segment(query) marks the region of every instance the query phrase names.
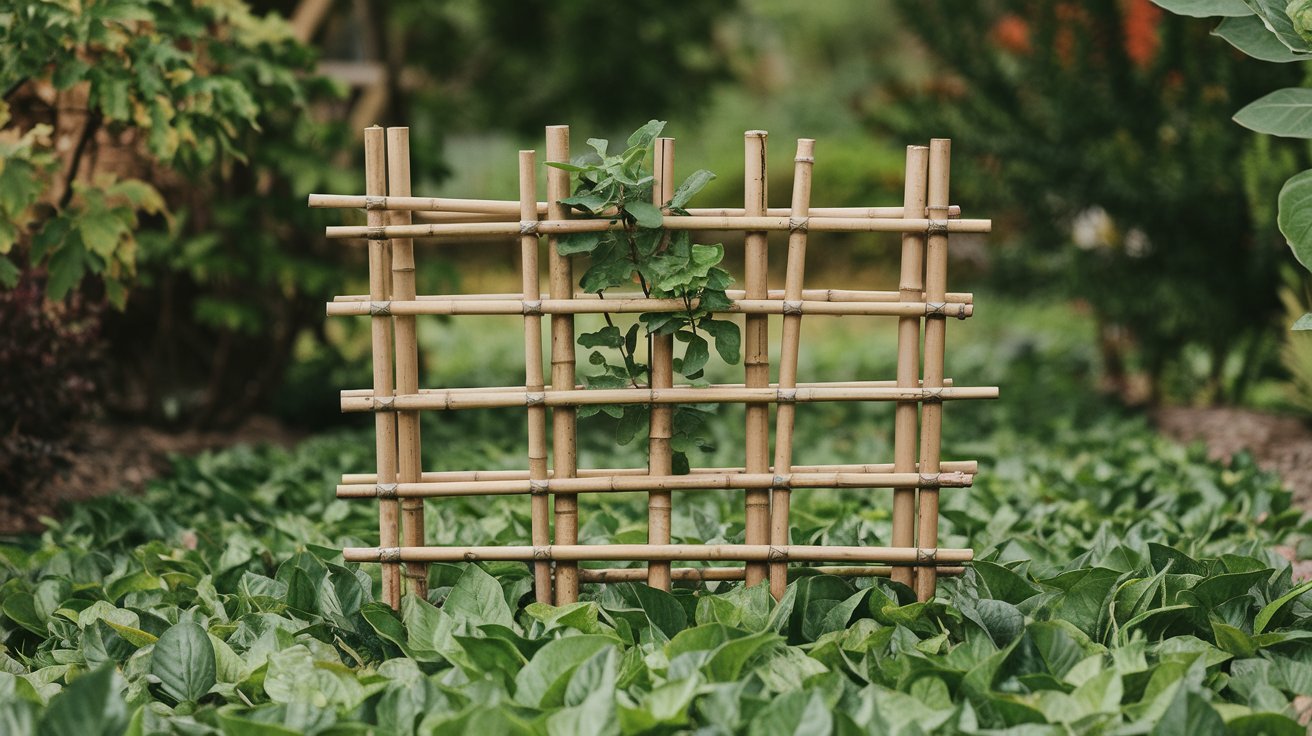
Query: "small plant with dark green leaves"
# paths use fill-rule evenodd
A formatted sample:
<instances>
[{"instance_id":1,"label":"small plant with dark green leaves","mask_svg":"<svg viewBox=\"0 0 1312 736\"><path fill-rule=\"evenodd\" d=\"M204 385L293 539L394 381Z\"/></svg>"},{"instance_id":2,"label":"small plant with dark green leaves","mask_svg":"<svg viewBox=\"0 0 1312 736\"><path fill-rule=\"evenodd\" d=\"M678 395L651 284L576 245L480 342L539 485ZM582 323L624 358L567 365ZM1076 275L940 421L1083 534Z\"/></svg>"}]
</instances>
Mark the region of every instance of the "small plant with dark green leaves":
<instances>
[{"instance_id":1,"label":"small plant with dark green leaves","mask_svg":"<svg viewBox=\"0 0 1312 736\"><path fill-rule=\"evenodd\" d=\"M653 336L670 335L685 345L682 356L673 360L674 371L695 385L704 382L704 370L710 358L710 341L723 360L733 365L739 361L741 334L735 322L714 318L714 313L732 305L725 291L734 280L720 264L725 254L722 244L693 244L690 232L665 229L664 217L687 215L687 203L716 175L703 169L691 174L662 206L653 205L652 148L665 123L654 119L628 137L625 150L612 154L607 139L588 139L592 152L570 163L551 162L547 164L574 173L577 182L572 196L561 202L585 215L611 217L623 227L602 232L574 233L561 238L557 247L562 255L589 255L591 264L580 279L580 289L604 299L608 290L638 285L646 298L679 300L685 307L679 311L645 313L624 331L608 313L603 328L579 336L578 345L591 350L588 361L600 371L584 377L588 388L636 387L650 381L649 366L636 357L640 333L649 341ZM674 410L674 472L688 472L687 453L694 448L712 450L702 430L709 406L681 405ZM650 409L646 405L580 407L580 417L603 412L619 420L617 442L625 445L638 436L649 419Z\"/></svg>"}]
</instances>

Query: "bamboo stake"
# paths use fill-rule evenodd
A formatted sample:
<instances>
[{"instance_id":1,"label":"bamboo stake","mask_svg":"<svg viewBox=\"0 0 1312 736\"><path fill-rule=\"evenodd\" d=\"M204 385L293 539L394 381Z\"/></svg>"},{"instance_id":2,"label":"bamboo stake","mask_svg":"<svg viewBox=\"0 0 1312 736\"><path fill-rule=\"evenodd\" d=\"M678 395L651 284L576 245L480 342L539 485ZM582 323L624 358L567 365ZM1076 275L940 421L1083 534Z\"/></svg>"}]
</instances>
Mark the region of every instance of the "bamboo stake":
<instances>
[{"instance_id":1,"label":"bamboo stake","mask_svg":"<svg viewBox=\"0 0 1312 736\"><path fill-rule=\"evenodd\" d=\"M396 364L396 392L404 394L416 393L419 384L418 351L415 316L395 316L393 320L395 334ZM396 414L398 469L398 483L418 483L422 470L419 412L403 411ZM411 185L408 127L387 128L388 190L390 195L409 196ZM391 242L392 291L389 297L402 301L415 300L416 286L413 241L409 239L397 239ZM424 504L421 498L401 500L402 544L409 546L421 546L424 542ZM420 562L406 564L404 572L411 592L422 599L427 597L428 566ZM406 212L389 212L391 224L409 224L410 214Z\"/></svg>"},{"instance_id":2,"label":"bamboo stake","mask_svg":"<svg viewBox=\"0 0 1312 736\"><path fill-rule=\"evenodd\" d=\"M534 482L548 478L546 426L546 406L527 407L529 479ZM524 314L524 325L526 390L543 392L542 335L542 317L536 314ZM521 235L522 298L526 302L540 301L540 290L538 260L539 238L532 234ZM536 218L536 172L535 151L521 149L519 158L520 218ZM534 495L531 499L531 535L534 546L550 544L550 505L547 495ZM550 604L553 600L551 562L544 560L534 563L535 597L538 602Z\"/></svg>"},{"instance_id":3,"label":"bamboo stake","mask_svg":"<svg viewBox=\"0 0 1312 736\"><path fill-rule=\"evenodd\" d=\"M440 301L436 300L336 301L326 303L327 316L400 315L481 315L562 314L637 314L658 311L681 311L688 307L682 299L654 299L642 298L597 300L591 299L552 298L547 300L503 299L476 300L470 299ZM736 300L728 308L713 310L716 314L739 313L753 315L784 314L792 312L836 316L867 315L890 316L925 316L941 313L963 320L973 315L973 304L938 302L888 302L872 301L850 302L752 298Z\"/></svg>"},{"instance_id":4,"label":"bamboo stake","mask_svg":"<svg viewBox=\"0 0 1312 736\"><path fill-rule=\"evenodd\" d=\"M391 562L395 561L464 562L496 561L527 562L543 559L556 560L558 584L563 562L594 561L633 561L664 560L765 562L780 559L801 562L856 562L910 564L925 566L971 562L973 550L945 548L934 549L846 546L795 546L710 544L706 545L681 544L659 545L635 544L603 544L599 545L506 546L343 548L343 556L346 562Z\"/></svg>"},{"instance_id":5,"label":"bamboo stake","mask_svg":"<svg viewBox=\"0 0 1312 736\"><path fill-rule=\"evenodd\" d=\"M967 487L973 482L973 476L963 473L918 474L914 473L744 473L628 476L546 479L498 480L399 483L394 485L364 484L338 485L338 498L400 497L413 498L494 495L608 493L685 490L826 488Z\"/></svg>"},{"instance_id":6,"label":"bamboo stake","mask_svg":"<svg viewBox=\"0 0 1312 736\"><path fill-rule=\"evenodd\" d=\"M392 322L390 316L378 315L371 319L371 344L373 367L373 401L390 401L394 393ZM375 417L377 473L381 483L395 483L397 479L396 417L389 413L380 413ZM387 186L384 131L379 125L366 128L364 135L365 146L366 192L373 196L383 196ZM381 301L389 299L389 273L390 259L386 241L370 241L369 254L370 299ZM386 547L399 544L398 525L398 502L394 499L380 499L380 545ZM400 606L401 578L399 565L393 562L382 565L382 599L395 610ZM384 210L369 210L368 217L372 227L381 227L388 216Z\"/></svg>"},{"instance_id":7,"label":"bamboo stake","mask_svg":"<svg viewBox=\"0 0 1312 736\"><path fill-rule=\"evenodd\" d=\"M799 139L797 143L792 199L792 218L804 221L808 218L814 153L814 139ZM782 389L795 389L797 381L797 365L800 347L801 312L794 313L790 310L783 318L783 332L778 386ZM807 240L807 230L798 228L790 232L785 281L785 302L799 302L802 296ZM775 450L774 465L777 474L784 476L791 472L795 404L779 404L776 413ZM770 543L779 546L790 544L790 487L776 485L771 488L770 523ZM787 583L787 565L783 562L772 562L769 569L770 592L777 601L783 597Z\"/></svg>"},{"instance_id":8,"label":"bamboo stake","mask_svg":"<svg viewBox=\"0 0 1312 736\"><path fill-rule=\"evenodd\" d=\"M950 171L950 139L931 139L929 155L927 206L930 217L945 220ZM942 404L927 401L922 408L921 447L920 461L923 473L937 472L940 464L942 431ZM946 290L948 239L947 233L934 228L927 239L925 292L928 299L940 299ZM923 377L926 389L941 385L944 369L946 318L931 317L926 320ZM918 546L934 548L938 545L939 498L936 489L922 489L919 494L918 523ZM934 570L916 571L917 598L923 601L932 599L936 591L936 576Z\"/></svg>"},{"instance_id":9,"label":"bamboo stake","mask_svg":"<svg viewBox=\"0 0 1312 736\"><path fill-rule=\"evenodd\" d=\"M673 406L653 406L650 411L648 465L651 476L669 476L672 472L672 454L670 444L673 432ZM661 138L655 140L653 159L653 205L661 207L673 196L673 181L674 138ZM649 349L650 381L653 389L673 388L673 334L652 335ZM668 544L671 538L671 523L672 501L669 491L655 490L648 495L648 542L655 545ZM670 590L670 563L656 560L648 565L647 585L662 590Z\"/></svg>"},{"instance_id":10,"label":"bamboo stake","mask_svg":"<svg viewBox=\"0 0 1312 736\"><path fill-rule=\"evenodd\" d=\"M900 297L905 304L924 300L924 237L920 234L907 233L902 236L901 270L899 283ZM908 315L898 319L897 378L898 386L913 387L919 385L920 355L920 317ZM894 446L895 467L906 472L916 465L917 437L919 418L919 402L899 402L895 409ZM904 210L917 214L924 211L926 200L926 183L929 148L922 146L907 146L904 188ZM910 547L915 545L915 528L916 490L913 486L894 490L892 518L892 546ZM913 584L914 569L898 568L893 571L893 580L909 586Z\"/></svg>"},{"instance_id":11,"label":"bamboo stake","mask_svg":"<svg viewBox=\"0 0 1312 736\"><path fill-rule=\"evenodd\" d=\"M573 405L559 405L552 412L553 463L556 478L573 478L577 469L577 451L576 413ZM574 322L570 315L553 315L551 322L552 368L552 384L573 386L575 382ZM549 238L550 295L552 299L568 299L574 291L571 259L559 253L557 238ZM578 524L577 498L569 495L557 495L555 499L555 542L564 545L577 544ZM569 196L569 174L563 170L548 166L547 173L548 220L566 220L567 208L559 201ZM555 604L564 605L576 602L578 594L577 564L567 563L556 565ZM548 162L569 162L569 127L562 125L547 127L546 156Z\"/></svg>"},{"instance_id":12,"label":"bamboo stake","mask_svg":"<svg viewBox=\"0 0 1312 736\"><path fill-rule=\"evenodd\" d=\"M423 472L421 482L460 482L490 480L523 480L531 478L528 470L481 470L477 471L433 471ZM894 463L870 464L796 465L792 466L793 473L887 473L893 471ZM577 478L592 478L616 476L642 476L648 474L648 468L602 468L577 470ZM940 464L941 472L973 474L978 473L978 463L974 461L945 461ZM377 474L366 473L342 474L341 485L377 484ZM742 467L693 467L688 474L741 474L747 471ZM548 479L554 474L548 469Z\"/></svg>"},{"instance_id":13,"label":"bamboo stake","mask_svg":"<svg viewBox=\"0 0 1312 736\"><path fill-rule=\"evenodd\" d=\"M744 135L744 159L745 169L744 206L747 216L758 218L768 207L766 168L766 131L747 131ZM745 319L743 346L746 386L761 387L769 384L768 317L761 315L748 315ZM769 408L767 404L747 405L746 420L745 467L749 473L764 473L769 466ZM745 256L744 285L747 299L762 299L768 291L767 273L768 236L760 230L745 233ZM769 491L748 489L745 493L745 540L747 545L763 545L769 540ZM758 585L767 575L767 566L760 564L747 564L745 575L746 586ZM667 222L683 218L667 218Z\"/></svg>"},{"instance_id":14,"label":"bamboo stake","mask_svg":"<svg viewBox=\"0 0 1312 736\"><path fill-rule=\"evenodd\" d=\"M435 389L421 388L418 393L423 396L438 392L445 392L455 395L518 392L528 393L527 386L491 386L487 387L467 387L448 389ZM896 380L874 380L870 381L826 382L802 382L797 384L797 388L831 388L897 387ZM340 392L341 397L372 397L372 389L347 389ZM736 383L732 384L711 384L696 389L744 388L745 384ZM953 379L944 378L944 387L950 387L954 385ZM677 384L672 388L695 388L690 384ZM645 389L650 388L648 384L637 384L635 388ZM582 390L586 388L583 384L576 384L574 390ZM767 388L778 388L778 383L770 383ZM543 390L554 390L549 386L544 386Z\"/></svg>"},{"instance_id":15,"label":"bamboo stake","mask_svg":"<svg viewBox=\"0 0 1312 736\"><path fill-rule=\"evenodd\" d=\"M422 218L422 214L483 215L514 217L522 214L521 203L515 200L460 199L435 197L388 197L373 201L377 209L413 211ZM904 211L902 207L831 207L812 209L812 217L834 217L901 218ZM371 198L357 195L309 194L308 203L309 208L347 208L360 209L369 208ZM701 216L730 217L743 215L746 210L737 208L688 208L689 215ZM768 208L765 215L787 217L790 213L789 208ZM534 214L545 215L548 209L548 202L537 202ZM949 209L949 217L960 216L960 206L953 205Z\"/></svg>"},{"instance_id":16,"label":"bamboo stake","mask_svg":"<svg viewBox=\"0 0 1312 736\"><path fill-rule=\"evenodd\" d=\"M548 391L539 393L515 391L501 393L435 389L419 394L400 395L393 398L363 397L344 397L339 401L343 412L391 412L403 410L459 410L528 406L539 404L571 410L579 406L617 404L743 403L756 408L779 403L803 403L841 401L935 401L997 398L997 387L904 388L894 387L827 387L783 389L764 387L757 388L676 388L660 390L639 388ZM768 458L755 457L755 463L746 466L762 473L769 463ZM556 463L558 473L563 465Z\"/></svg>"},{"instance_id":17,"label":"bamboo stake","mask_svg":"<svg viewBox=\"0 0 1312 736\"><path fill-rule=\"evenodd\" d=\"M889 577L894 568L882 566L811 566L807 567L789 567L787 571L789 580L818 575L831 575L841 577ZM672 580L680 582L711 582L744 580L745 570L737 567L682 567L671 569ZM646 573L643 568L593 568L580 570L580 581L586 583L601 583L636 582L644 580ZM958 576L964 574L965 568L961 566L939 566L938 576Z\"/></svg>"},{"instance_id":18,"label":"bamboo stake","mask_svg":"<svg viewBox=\"0 0 1312 736\"><path fill-rule=\"evenodd\" d=\"M806 301L843 302L899 302L900 291L876 291L825 289L804 289L801 298ZM417 295L416 301L497 301L522 299L522 293L491 293L479 294ZM944 301L948 304L973 304L973 295L969 293L948 292ZM368 294L335 296L332 302L370 302ZM607 299L625 300L646 298L640 293L608 293ZM767 300L784 300L784 290L772 289L767 292ZM597 295L584 292L575 292L571 298L578 300L595 300ZM726 290L726 296L734 300L745 298L744 290Z\"/></svg>"},{"instance_id":19,"label":"bamboo stake","mask_svg":"<svg viewBox=\"0 0 1312 736\"><path fill-rule=\"evenodd\" d=\"M549 219L543 221L452 223L437 223L382 227L358 226L327 226L325 232L329 239L387 239L401 237L443 239L463 239L485 237L517 237L526 229L545 235L555 235L623 229L624 225L617 219L582 219L554 222ZM662 226L670 230L703 231L740 231L754 233L773 231L789 231L802 225L787 218L752 214L745 216L672 216L664 219ZM805 225L810 232L926 232L931 223L927 218L812 218ZM945 220L948 233L986 233L991 231L991 220L981 219Z\"/></svg>"}]
</instances>

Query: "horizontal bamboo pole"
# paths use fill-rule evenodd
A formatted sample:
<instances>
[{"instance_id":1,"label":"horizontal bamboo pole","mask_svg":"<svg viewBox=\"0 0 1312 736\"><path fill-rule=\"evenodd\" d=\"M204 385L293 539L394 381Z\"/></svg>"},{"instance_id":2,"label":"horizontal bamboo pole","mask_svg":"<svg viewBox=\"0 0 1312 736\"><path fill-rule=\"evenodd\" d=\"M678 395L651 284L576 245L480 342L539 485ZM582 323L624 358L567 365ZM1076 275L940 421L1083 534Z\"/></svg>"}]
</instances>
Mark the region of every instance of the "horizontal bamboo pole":
<instances>
[{"instance_id":1,"label":"horizontal bamboo pole","mask_svg":"<svg viewBox=\"0 0 1312 736\"><path fill-rule=\"evenodd\" d=\"M900 300L900 293L896 291L874 291L827 289L804 289L801 298L806 301L846 302L896 302ZM517 292L501 293L434 295L417 295L415 301L493 301L522 299L522 294ZM973 294L961 292L948 292L944 301L949 304L973 304ZM370 302L368 294L334 296L333 302ZM608 292L607 299L623 300L646 298L639 292L625 293L621 292ZM745 290L726 290L725 295L731 299L745 299ZM575 292L572 298L582 300L598 300L597 295L585 292ZM784 290L769 290L766 297L771 300L784 300Z\"/></svg>"},{"instance_id":2,"label":"horizontal bamboo pole","mask_svg":"<svg viewBox=\"0 0 1312 736\"><path fill-rule=\"evenodd\" d=\"M629 476L527 480L491 480L458 482L374 484L349 484L336 486L337 498L422 498L491 495L608 493L645 491L812 488L970 487L974 476L962 473L938 473L930 476L911 473L791 473L779 475L768 473L743 473Z\"/></svg>"},{"instance_id":3,"label":"horizontal bamboo pole","mask_svg":"<svg viewBox=\"0 0 1312 736\"><path fill-rule=\"evenodd\" d=\"M811 232L927 232L932 229L952 233L987 233L991 231L991 219L950 219L935 221L923 218L821 218L797 220L787 217L757 216L753 217L671 216L664 218L662 225L666 230L685 231L746 231L757 232L805 229ZM375 239L410 238L458 239L476 237L517 237L524 234L554 235L622 229L623 225L617 220L593 219L478 223L420 224L376 227L364 226L327 226L325 236L331 239L358 238Z\"/></svg>"},{"instance_id":4,"label":"horizontal bamboo pole","mask_svg":"<svg viewBox=\"0 0 1312 736\"><path fill-rule=\"evenodd\" d=\"M460 482L494 480L527 480L530 476L528 470L479 470L475 471L430 471L422 473L421 481L430 483L439 482ZM894 463L874 464L792 465L793 473L887 473L893 471ZM615 468L579 469L576 474L581 478L594 478L614 476L646 476L649 470L645 468ZM941 472L976 474L978 470L978 461L945 461L940 466ZM746 473L745 467L693 467L688 475L705 474ZM366 473L342 474L341 484L376 484L377 474ZM553 475L552 470L547 470L548 478Z\"/></svg>"},{"instance_id":5,"label":"horizontal bamboo pole","mask_svg":"<svg viewBox=\"0 0 1312 736\"><path fill-rule=\"evenodd\" d=\"M831 575L841 577L873 577L888 578L894 568L883 566L863 566L822 566L790 567L787 571L789 580L818 575ZM684 567L670 569L671 580L679 582L703 582L736 581L745 579L745 569L737 567ZM579 570L580 583L598 583L641 582L646 580L647 572L645 567L629 568L583 568ZM938 571L939 576L961 576L965 570L964 566L939 566Z\"/></svg>"},{"instance_id":6,"label":"horizontal bamboo pole","mask_svg":"<svg viewBox=\"0 0 1312 736\"><path fill-rule=\"evenodd\" d=\"M418 394L424 395L440 392L451 392L460 394L522 392L533 392L539 389L522 386L500 386L498 387L466 387L446 389L420 388ZM870 381L826 382L799 382L795 388L848 387L852 388L867 387L895 387L899 384L894 380L874 380ZM342 397L366 397L372 395L372 391L365 389L350 389L339 392ZM742 383L726 383L694 387L700 390L726 388L742 388L746 385ZM689 384L680 384L674 385L674 388L695 388ZM953 379L944 379L944 385L949 387L953 385ZM636 388L645 389L649 388L649 384L636 384ZM576 383L575 390L585 390L586 386ZM768 387L777 389L778 383L769 383ZM552 390L549 385L541 390Z\"/></svg>"},{"instance_id":7,"label":"horizontal bamboo pole","mask_svg":"<svg viewBox=\"0 0 1312 736\"><path fill-rule=\"evenodd\" d=\"M464 199L435 197L383 197L373 198L376 209L413 211L419 213L434 213L458 215L500 215L518 218L521 211L519 202L515 200ZM905 208L898 206L883 207L835 207L811 209L811 217L876 218L902 218ZM308 203L309 208L343 208L368 209L370 197L355 195L309 194ZM742 216L746 211L741 208L691 208L686 211L692 216ZM789 208L768 208L767 215L787 217L790 213ZM546 214L548 202L537 202L538 215ZM960 217L960 207L954 204L949 211L949 217Z\"/></svg>"},{"instance_id":8,"label":"horizontal bamboo pole","mask_svg":"<svg viewBox=\"0 0 1312 736\"><path fill-rule=\"evenodd\" d=\"M875 562L935 566L941 563L965 563L973 560L973 551L969 549L943 548L931 549L851 546L692 544L651 545L647 544L615 544L528 546L412 547L349 547L342 550L346 562L489 562L493 561L530 562L544 559L569 562L590 561L642 561L665 560L710 561L756 561L787 560L801 562Z\"/></svg>"},{"instance_id":9,"label":"horizontal bamboo pole","mask_svg":"<svg viewBox=\"0 0 1312 736\"><path fill-rule=\"evenodd\" d=\"M526 301L521 298L492 300L412 300L328 302L325 309L328 316L499 315L585 314L632 314L685 311L689 306L681 299L549 299ZM973 315L973 305L964 303L884 302L848 302L758 299L740 299L713 313L855 316L928 316L944 314L964 320Z\"/></svg>"},{"instance_id":10,"label":"horizontal bamboo pole","mask_svg":"<svg viewBox=\"0 0 1312 736\"><path fill-rule=\"evenodd\" d=\"M818 387L797 389L747 388L600 389L533 392L481 393L464 393L448 390L434 390L429 393L398 395L392 398L364 397L342 397L341 410L345 412L428 410L455 410L544 405L552 407L572 407L594 405L735 403L753 404L800 403L839 401L932 401L998 398L997 387L958 387L935 389L915 389L892 387L848 388L843 387Z\"/></svg>"}]
</instances>

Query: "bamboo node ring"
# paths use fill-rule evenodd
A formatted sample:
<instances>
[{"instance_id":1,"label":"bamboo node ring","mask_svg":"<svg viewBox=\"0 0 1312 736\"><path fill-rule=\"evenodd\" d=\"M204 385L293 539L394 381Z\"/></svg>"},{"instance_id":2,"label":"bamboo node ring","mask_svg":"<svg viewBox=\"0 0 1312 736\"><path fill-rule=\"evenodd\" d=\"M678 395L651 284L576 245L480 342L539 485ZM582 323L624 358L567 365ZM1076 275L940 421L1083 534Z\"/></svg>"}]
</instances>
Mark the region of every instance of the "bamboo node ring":
<instances>
[{"instance_id":1,"label":"bamboo node ring","mask_svg":"<svg viewBox=\"0 0 1312 736\"><path fill-rule=\"evenodd\" d=\"M937 548L917 548L917 560L920 562L929 563L933 563L936 561L937 553Z\"/></svg>"},{"instance_id":2,"label":"bamboo node ring","mask_svg":"<svg viewBox=\"0 0 1312 736\"><path fill-rule=\"evenodd\" d=\"M545 392L528 392L526 395L526 406L530 406L544 405L546 400Z\"/></svg>"},{"instance_id":3,"label":"bamboo node ring","mask_svg":"<svg viewBox=\"0 0 1312 736\"><path fill-rule=\"evenodd\" d=\"M777 403L784 404L790 404L795 403L797 398L795 389L779 389L777 392Z\"/></svg>"},{"instance_id":4,"label":"bamboo node ring","mask_svg":"<svg viewBox=\"0 0 1312 736\"><path fill-rule=\"evenodd\" d=\"M394 408L394 397L373 397L373 407L374 411L392 411Z\"/></svg>"},{"instance_id":5,"label":"bamboo node ring","mask_svg":"<svg viewBox=\"0 0 1312 736\"><path fill-rule=\"evenodd\" d=\"M941 487L941 474L939 473L927 474L923 473L919 475L919 487L932 489Z\"/></svg>"},{"instance_id":6,"label":"bamboo node ring","mask_svg":"<svg viewBox=\"0 0 1312 736\"><path fill-rule=\"evenodd\" d=\"M534 220L527 220L519 222L519 233L522 235L536 235L538 232L538 221Z\"/></svg>"},{"instance_id":7,"label":"bamboo node ring","mask_svg":"<svg viewBox=\"0 0 1312 736\"><path fill-rule=\"evenodd\" d=\"M387 208L387 198L382 196L365 196L365 209L370 210L379 210Z\"/></svg>"},{"instance_id":8,"label":"bamboo node ring","mask_svg":"<svg viewBox=\"0 0 1312 736\"><path fill-rule=\"evenodd\" d=\"M791 476L781 475L775 475L772 480L772 488L781 489L791 489Z\"/></svg>"},{"instance_id":9,"label":"bamboo node ring","mask_svg":"<svg viewBox=\"0 0 1312 736\"><path fill-rule=\"evenodd\" d=\"M549 489L549 481L544 479L532 479L529 481L530 491L530 495L544 495L548 493Z\"/></svg>"},{"instance_id":10,"label":"bamboo node ring","mask_svg":"<svg viewBox=\"0 0 1312 736\"><path fill-rule=\"evenodd\" d=\"M796 156L794 159L795 162L802 163L814 163L814 156Z\"/></svg>"},{"instance_id":11,"label":"bamboo node ring","mask_svg":"<svg viewBox=\"0 0 1312 736\"><path fill-rule=\"evenodd\" d=\"M788 552L786 547L780 547L772 545L769 547L767 556L769 561L784 561L788 560Z\"/></svg>"},{"instance_id":12,"label":"bamboo node ring","mask_svg":"<svg viewBox=\"0 0 1312 736\"><path fill-rule=\"evenodd\" d=\"M788 222L790 232L796 232L807 233L809 226L809 217L794 217L790 216Z\"/></svg>"},{"instance_id":13,"label":"bamboo node ring","mask_svg":"<svg viewBox=\"0 0 1312 736\"><path fill-rule=\"evenodd\" d=\"M385 226L371 226L366 228L366 239L375 240L387 239L386 229Z\"/></svg>"},{"instance_id":14,"label":"bamboo node ring","mask_svg":"<svg viewBox=\"0 0 1312 736\"><path fill-rule=\"evenodd\" d=\"M785 315L799 315L803 314L803 301L793 301L785 300L782 306L784 316Z\"/></svg>"},{"instance_id":15,"label":"bamboo node ring","mask_svg":"<svg viewBox=\"0 0 1312 736\"><path fill-rule=\"evenodd\" d=\"M391 301L370 302L369 313L372 316L391 316Z\"/></svg>"},{"instance_id":16,"label":"bamboo node ring","mask_svg":"<svg viewBox=\"0 0 1312 736\"><path fill-rule=\"evenodd\" d=\"M385 547L378 550L379 562L401 562L401 547Z\"/></svg>"},{"instance_id":17,"label":"bamboo node ring","mask_svg":"<svg viewBox=\"0 0 1312 736\"><path fill-rule=\"evenodd\" d=\"M539 300L527 300L523 302L522 314L527 316L530 315L542 315L542 302Z\"/></svg>"},{"instance_id":18,"label":"bamboo node ring","mask_svg":"<svg viewBox=\"0 0 1312 736\"><path fill-rule=\"evenodd\" d=\"M928 235L940 235L948 233L948 224L947 220L941 220L929 219L926 230Z\"/></svg>"},{"instance_id":19,"label":"bamboo node ring","mask_svg":"<svg viewBox=\"0 0 1312 736\"><path fill-rule=\"evenodd\" d=\"M396 498L398 494L398 485L395 483L380 483L376 485L376 497L386 499Z\"/></svg>"}]
</instances>

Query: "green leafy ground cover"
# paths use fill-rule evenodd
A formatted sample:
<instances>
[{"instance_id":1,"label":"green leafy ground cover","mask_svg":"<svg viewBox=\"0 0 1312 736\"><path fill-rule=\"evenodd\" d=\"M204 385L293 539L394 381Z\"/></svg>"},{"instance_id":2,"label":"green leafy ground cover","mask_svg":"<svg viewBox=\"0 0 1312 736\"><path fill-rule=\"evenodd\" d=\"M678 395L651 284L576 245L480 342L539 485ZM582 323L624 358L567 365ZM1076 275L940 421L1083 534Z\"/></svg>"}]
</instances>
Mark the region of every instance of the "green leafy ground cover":
<instances>
[{"instance_id":1,"label":"green leafy ground cover","mask_svg":"<svg viewBox=\"0 0 1312 736\"><path fill-rule=\"evenodd\" d=\"M949 406L949 456L981 458L984 471L974 489L944 493L944 546L975 546L979 560L964 578L942 583L939 600L924 604L891 582L801 576L777 605L762 587L677 588L671 595L629 583L588 590L583 602L560 609L531 604L531 574L522 564L434 565L430 601L407 598L399 616L375 601L376 566L343 566L336 549L377 539L372 505L335 501L330 491L340 473L369 467L372 444L367 434L348 432L313 439L292 450L239 448L177 461L175 474L137 497L109 497L78 505L40 537L0 545L0 733L89 734L481 733L590 734L637 733L1078 733L1299 734L1292 699L1312 691L1312 594L1270 546L1302 543L1312 531L1275 480L1242 458L1225 468L1159 438L1142 422L1075 390L1091 365L1081 319L1057 308L1020 312L992 304L953 344L950 369L965 385L1004 379L1004 401L981 407ZM488 412L425 427L432 467L517 466L523 416ZM798 541L843 544L887 542L890 529L886 499L852 491L795 494ZM880 408L834 405L807 411L799 431L810 463L887 452L892 415ZM529 533L528 501L505 497L429 504L430 536L442 544L522 542ZM739 495L706 491L676 498L674 536L688 542L741 541ZM586 542L643 540L642 498L608 497L584 500L582 536ZM841 320L826 331L804 368L813 376L886 372L883 363L854 365L853 340L885 341ZM720 443L706 462L732 462L738 419L711 424ZM601 434L588 440L585 456L599 463L612 443ZM464 370L454 361L437 372L441 383ZM477 350L497 353L500 338L487 338Z\"/></svg>"}]
</instances>

